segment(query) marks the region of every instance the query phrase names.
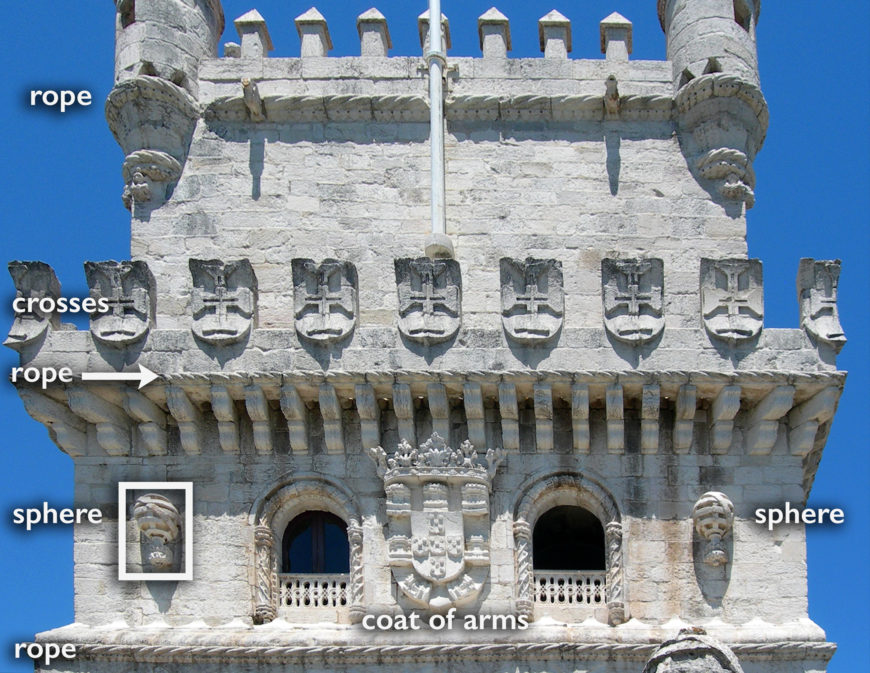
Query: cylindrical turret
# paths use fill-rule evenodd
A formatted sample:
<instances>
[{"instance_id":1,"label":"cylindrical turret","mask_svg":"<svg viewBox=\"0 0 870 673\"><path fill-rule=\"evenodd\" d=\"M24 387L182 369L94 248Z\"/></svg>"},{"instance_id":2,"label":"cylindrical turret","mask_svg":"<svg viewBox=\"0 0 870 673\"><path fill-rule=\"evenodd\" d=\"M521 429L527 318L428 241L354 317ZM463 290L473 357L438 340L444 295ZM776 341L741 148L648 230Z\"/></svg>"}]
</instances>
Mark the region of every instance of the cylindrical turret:
<instances>
[{"instance_id":1,"label":"cylindrical turret","mask_svg":"<svg viewBox=\"0 0 870 673\"><path fill-rule=\"evenodd\" d=\"M197 74L199 63L203 58L216 56L218 40L224 29L224 17L220 0L117 0L115 67L115 85L142 75L156 76L182 87L194 97L198 95Z\"/></svg>"},{"instance_id":2,"label":"cylindrical turret","mask_svg":"<svg viewBox=\"0 0 870 673\"><path fill-rule=\"evenodd\" d=\"M736 76L758 87L759 83L756 43L756 28L760 7L760 0L658 0L659 17L667 37L667 57L673 63L675 88L679 89L692 79L705 74L719 72Z\"/></svg>"}]
</instances>

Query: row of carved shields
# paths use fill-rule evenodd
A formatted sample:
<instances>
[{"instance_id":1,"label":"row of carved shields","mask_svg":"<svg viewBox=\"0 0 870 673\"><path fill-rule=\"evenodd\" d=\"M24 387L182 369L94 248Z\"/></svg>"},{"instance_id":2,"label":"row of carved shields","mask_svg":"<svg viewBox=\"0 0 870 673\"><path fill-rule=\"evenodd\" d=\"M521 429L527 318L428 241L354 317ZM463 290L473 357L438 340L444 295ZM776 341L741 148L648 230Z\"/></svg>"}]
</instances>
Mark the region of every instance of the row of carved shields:
<instances>
[{"instance_id":1,"label":"row of carved shields","mask_svg":"<svg viewBox=\"0 0 870 673\"><path fill-rule=\"evenodd\" d=\"M405 339L429 346L453 339L461 325L462 282L459 264L454 259L400 258L394 262L398 299L398 328ZM219 347L244 340L256 325L257 278L249 261L189 260L192 281L191 306L193 320L192 331L199 340ZM501 311L504 330L511 341L526 347L552 343L562 328L565 310L562 267L558 259L500 259ZM350 261L292 259L295 328L302 339L317 344L332 344L348 338L359 321L358 274ZM664 328L664 263L658 258L603 259L601 269L604 324L610 337L635 347L658 339ZM762 262L750 259L702 259L700 269L700 298L702 322L710 337L734 345L757 338L763 326ZM155 280L145 262L86 262L85 269L91 296L109 306L106 312L91 314L91 329L95 339L105 345L122 348L142 340L154 323L156 295ZM814 339L839 349L845 341L836 303L841 262L801 259L798 286L802 325ZM61 288L51 267L41 262L10 262L9 267L18 297L59 299ZM5 344L17 349L41 339L49 327L60 329L59 319L48 303L35 302L25 311L18 313Z\"/></svg>"}]
</instances>

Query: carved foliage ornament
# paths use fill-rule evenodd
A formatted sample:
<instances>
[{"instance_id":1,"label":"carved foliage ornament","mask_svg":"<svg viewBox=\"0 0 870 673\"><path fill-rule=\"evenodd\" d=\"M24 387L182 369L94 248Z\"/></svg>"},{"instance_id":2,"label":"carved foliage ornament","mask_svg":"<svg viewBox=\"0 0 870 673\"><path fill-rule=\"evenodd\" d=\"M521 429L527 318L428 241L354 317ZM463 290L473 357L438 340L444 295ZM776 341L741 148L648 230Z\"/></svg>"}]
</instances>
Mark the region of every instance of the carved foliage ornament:
<instances>
[{"instance_id":1,"label":"carved foliage ornament","mask_svg":"<svg viewBox=\"0 0 870 673\"><path fill-rule=\"evenodd\" d=\"M451 339L458 332L461 322L461 299L462 287L459 263L451 259L431 259L423 257L415 259L405 258L394 260L398 297L398 327L402 335L410 340L430 345Z\"/></svg>"},{"instance_id":2,"label":"carved foliage ornament","mask_svg":"<svg viewBox=\"0 0 870 673\"><path fill-rule=\"evenodd\" d=\"M762 262L756 259L729 259L715 260L702 258L700 276L702 318L706 330L712 337L734 344L757 337L763 327L763 293Z\"/></svg>"},{"instance_id":3,"label":"carved foliage ornament","mask_svg":"<svg viewBox=\"0 0 870 673\"><path fill-rule=\"evenodd\" d=\"M140 341L147 335L154 317L155 281L146 263L140 261L104 262L86 262L84 266L91 297L105 300L109 306L109 311L102 313L94 313L91 317L91 331L95 339L110 346L121 347Z\"/></svg>"},{"instance_id":4,"label":"carved foliage ornament","mask_svg":"<svg viewBox=\"0 0 870 673\"><path fill-rule=\"evenodd\" d=\"M61 292L60 284L52 268L43 262L11 261L8 266L16 291L16 299L51 299L53 308ZM42 338L50 327L57 330L60 326L59 315L55 312L44 311L36 301L28 311L26 302L23 311L17 312L9 333L4 345L16 350L33 343Z\"/></svg>"},{"instance_id":5,"label":"carved foliage ornament","mask_svg":"<svg viewBox=\"0 0 870 673\"><path fill-rule=\"evenodd\" d=\"M840 260L816 260L809 258L800 259L798 278L798 293L800 308L801 324L813 338L829 345L838 352L846 342L844 331L840 323L838 307L838 287L841 265Z\"/></svg>"},{"instance_id":6,"label":"carved foliage ornament","mask_svg":"<svg viewBox=\"0 0 870 673\"><path fill-rule=\"evenodd\" d=\"M439 611L452 606L468 605L478 598L488 575L490 566L489 545L490 518L489 499L493 479L504 456L501 450L488 449L484 464L480 463L477 452L469 441L463 442L459 449L453 449L436 433L417 449L404 440L389 458L382 447L369 448L369 455L375 461L379 476L383 479L387 498L387 515L389 519L388 558L392 572L402 593L415 605Z\"/></svg>"},{"instance_id":7,"label":"carved foliage ornament","mask_svg":"<svg viewBox=\"0 0 870 673\"><path fill-rule=\"evenodd\" d=\"M192 329L195 336L205 342L217 345L228 345L245 339L254 325L255 320L257 293L257 281L249 261L245 259L230 262L191 259L189 263L194 285L192 296L193 324Z\"/></svg>"},{"instance_id":8,"label":"carved foliage ornament","mask_svg":"<svg viewBox=\"0 0 870 673\"><path fill-rule=\"evenodd\" d=\"M501 258L500 263L502 318L505 331L512 340L528 345L543 343L555 336L562 327L564 311L563 278L561 263L554 259L541 260L530 258L524 260Z\"/></svg>"},{"instance_id":9,"label":"carved foliage ornament","mask_svg":"<svg viewBox=\"0 0 870 673\"><path fill-rule=\"evenodd\" d=\"M705 630L696 627L682 630L676 638L664 642L652 655L644 668L642 673L744 673L737 658L731 650L721 642L706 635Z\"/></svg>"},{"instance_id":10,"label":"carved foliage ornament","mask_svg":"<svg viewBox=\"0 0 870 673\"><path fill-rule=\"evenodd\" d=\"M355 327L358 313L358 285L356 269L352 263L328 259L318 265L312 259L292 259L292 270L294 289L295 326L299 336L312 341L323 343L337 342L349 336Z\"/></svg>"},{"instance_id":11,"label":"carved foliage ornament","mask_svg":"<svg viewBox=\"0 0 870 673\"><path fill-rule=\"evenodd\" d=\"M663 305L663 263L661 259L652 258L638 259L612 259L604 258L602 262L602 292L604 308L604 320L606 329L614 338L632 345L644 344L658 337L664 328Z\"/></svg>"},{"instance_id":12,"label":"carved foliage ornament","mask_svg":"<svg viewBox=\"0 0 870 673\"><path fill-rule=\"evenodd\" d=\"M734 508L733 504L727 496L720 492L711 491L703 494L695 504L692 514L695 530L705 542L704 562L715 567L728 563L730 559L723 543L723 539L731 532L733 526Z\"/></svg>"}]
</instances>

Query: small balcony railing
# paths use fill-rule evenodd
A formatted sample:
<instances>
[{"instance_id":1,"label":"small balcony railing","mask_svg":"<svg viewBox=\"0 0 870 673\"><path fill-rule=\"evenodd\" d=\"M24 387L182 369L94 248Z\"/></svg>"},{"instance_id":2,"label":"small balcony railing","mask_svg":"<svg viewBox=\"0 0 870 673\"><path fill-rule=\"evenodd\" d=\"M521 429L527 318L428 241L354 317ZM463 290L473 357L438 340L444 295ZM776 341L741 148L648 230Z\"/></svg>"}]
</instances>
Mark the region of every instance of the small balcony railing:
<instances>
[{"instance_id":1,"label":"small balcony railing","mask_svg":"<svg viewBox=\"0 0 870 673\"><path fill-rule=\"evenodd\" d=\"M285 610L322 608L335 609L347 608L349 604L349 574L279 574L280 594L280 607Z\"/></svg>"},{"instance_id":2,"label":"small balcony railing","mask_svg":"<svg viewBox=\"0 0 870 673\"><path fill-rule=\"evenodd\" d=\"M606 601L606 571L534 571L534 603L554 605L604 605Z\"/></svg>"}]
</instances>

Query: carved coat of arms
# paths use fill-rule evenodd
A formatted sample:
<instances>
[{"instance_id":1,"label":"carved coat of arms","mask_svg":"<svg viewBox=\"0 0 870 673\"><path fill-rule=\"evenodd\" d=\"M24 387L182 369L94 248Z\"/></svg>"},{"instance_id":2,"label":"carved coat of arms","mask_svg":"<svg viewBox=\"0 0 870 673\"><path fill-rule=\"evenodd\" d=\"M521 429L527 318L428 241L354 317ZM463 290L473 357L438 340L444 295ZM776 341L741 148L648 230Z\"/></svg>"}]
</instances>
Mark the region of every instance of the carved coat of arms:
<instances>
[{"instance_id":1,"label":"carved coat of arms","mask_svg":"<svg viewBox=\"0 0 870 673\"><path fill-rule=\"evenodd\" d=\"M604 319L606 329L615 338L628 344L637 345L651 341L660 335L664 327L663 304L663 263L661 259L654 258L632 259L614 259L604 258L602 262L602 275Z\"/></svg>"},{"instance_id":2,"label":"carved coat of arms","mask_svg":"<svg viewBox=\"0 0 870 673\"><path fill-rule=\"evenodd\" d=\"M191 259L189 263L194 285L191 299L193 315L192 330L195 336L205 342L217 345L227 345L243 340L254 326L257 295L257 281L249 261L245 259L230 262Z\"/></svg>"},{"instance_id":3,"label":"carved coat of arms","mask_svg":"<svg viewBox=\"0 0 870 673\"><path fill-rule=\"evenodd\" d=\"M501 258L500 263L502 318L505 331L510 338L522 344L531 345L542 343L554 337L562 327L564 310L563 280L561 263L553 259L542 260L529 258L524 261L510 258Z\"/></svg>"},{"instance_id":4,"label":"carved coat of arms","mask_svg":"<svg viewBox=\"0 0 870 673\"><path fill-rule=\"evenodd\" d=\"M327 259L318 265L313 260L296 258L291 261L294 289L295 325L298 334L302 337L316 342L325 343L340 341L349 335L355 327L358 312L357 273L353 263Z\"/></svg>"},{"instance_id":5,"label":"carved coat of arms","mask_svg":"<svg viewBox=\"0 0 870 673\"><path fill-rule=\"evenodd\" d=\"M47 299L57 300L61 292L60 284L52 268L43 262L11 261L8 266L9 271L16 289L16 299ZM36 301L29 309L25 303L23 311L16 311L14 320L4 345L16 350L33 343L42 338L50 327L56 329L60 327L60 320L57 313L44 311Z\"/></svg>"},{"instance_id":6,"label":"carved coat of arms","mask_svg":"<svg viewBox=\"0 0 870 673\"><path fill-rule=\"evenodd\" d=\"M756 259L725 259L717 260L702 258L700 276L701 306L702 319L706 330L712 336L732 344L754 338L760 333L763 325L763 286L761 261Z\"/></svg>"},{"instance_id":7,"label":"carved coat of arms","mask_svg":"<svg viewBox=\"0 0 870 673\"><path fill-rule=\"evenodd\" d=\"M395 260L395 272L398 296L398 326L402 335L411 340L421 342L427 345L442 342L451 338L458 332L461 322L461 274L458 262L451 259L430 259L425 257L416 259L404 258Z\"/></svg>"},{"instance_id":8,"label":"carved coat of arms","mask_svg":"<svg viewBox=\"0 0 870 673\"><path fill-rule=\"evenodd\" d=\"M470 604L477 598L489 574L490 493L493 479L504 456L501 450L488 449L484 464L479 462L478 453L467 439L458 449L451 449L439 435L434 435L417 449L403 439L391 457L380 447L368 449L385 486L387 515L389 519L388 556L392 572L402 593L415 605L435 610Z\"/></svg>"},{"instance_id":9,"label":"carved coat of arms","mask_svg":"<svg viewBox=\"0 0 870 673\"><path fill-rule=\"evenodd\" d=\"M104 344L120 348L139 341L146 336L153 322L155 297L155 281L146 263L141 261L86 262L84 266L91 297L98 299L102 298L109 306L109 311L102 313L93 313L91 317L91 331L94 338Z\"/></svg>"},{"instance_id":10,"label":"carved coat of arms","mask_svg":"<svg viewBox=\"0 0 870 673\"><path fill-rule=\"evenodd\" d=\"M840 323L838 307L838 287L841 265L840 260L816 260L809 258L800 259L798 278L798 291L802 325L811 336L839 351L846 342L844 331Z\"/></svg>"}]
</instances>

